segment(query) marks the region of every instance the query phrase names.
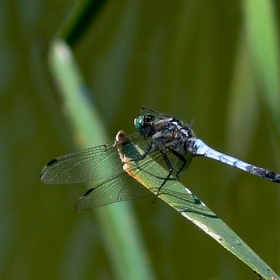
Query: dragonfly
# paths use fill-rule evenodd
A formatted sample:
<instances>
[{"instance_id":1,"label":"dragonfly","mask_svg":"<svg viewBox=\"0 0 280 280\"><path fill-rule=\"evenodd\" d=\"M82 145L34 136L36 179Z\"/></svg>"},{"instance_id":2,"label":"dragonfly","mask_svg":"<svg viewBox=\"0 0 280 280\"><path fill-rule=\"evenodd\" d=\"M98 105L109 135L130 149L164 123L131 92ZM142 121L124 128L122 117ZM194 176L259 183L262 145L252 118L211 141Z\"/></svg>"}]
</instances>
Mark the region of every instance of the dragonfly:
<instances>
[{"instance_id":1,"label":"dragonfly","mask_svg":"<svg viewBox=\"0 0 280 280\"><path fill-rule=\"evenodd\" d=\"M158 182L156 196L160 196L160 194L167 182L171 180L179 180L188 168L193 158L202 156L213 159L220 162L258 176L276 183L280 183L280 175L275 172L250 164L238 159L220 152L210 147L200 139L196 137L192 128L193 124L187 124L175 117L159 113L151 109L143 107L139 116L134 119L134 124L136 132L127 136L121 131L117 134L115 142L110 144L97 146L55 158L45 165L41 173L40 177L43 183L50 184L73 184L91 181L95 181L95 186L87 191L78 201L75 208L78 211L100 207L116 202L128 200L149 194L151 192L144 187L125 171L123 167L124 163L122 159L125 155L132 163L130 168L134 169L138 172L144 172L151 176L158 176ZM153 163L161 165L167 172L161 176L156 175L151 167ZM140 148L141 152L136 147Z\"/></svg>"}]
</instances>

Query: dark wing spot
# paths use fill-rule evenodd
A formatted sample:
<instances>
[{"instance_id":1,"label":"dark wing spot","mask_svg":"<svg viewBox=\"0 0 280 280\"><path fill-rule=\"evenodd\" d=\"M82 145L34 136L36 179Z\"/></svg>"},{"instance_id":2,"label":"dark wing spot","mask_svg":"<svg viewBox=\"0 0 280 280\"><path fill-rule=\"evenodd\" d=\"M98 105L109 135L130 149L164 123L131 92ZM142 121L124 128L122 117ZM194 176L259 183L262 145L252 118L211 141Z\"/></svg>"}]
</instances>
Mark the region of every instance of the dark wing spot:
<instances>
[{"instance_id":1,"label":"dark wing spot","mask_svg":"<svg viewBox=\"0 0 280 280\"><path fill-rule=\"evenodd\" d=\"M47 162L46 166L50 166L56 163L57 161L57 159L55 159L51 160L48 164Z\"/></svg>"},{"instance_id":2,"label":"dark wing spot","mask_svg":"<svg viewBox=\"0 0 280 280\"><path fill-rule=\"evenodd\" d=\"M94 188L92 188L88 190L83 196L84 198L86 196L94 190Z\"/></svg>"}]
</instances>

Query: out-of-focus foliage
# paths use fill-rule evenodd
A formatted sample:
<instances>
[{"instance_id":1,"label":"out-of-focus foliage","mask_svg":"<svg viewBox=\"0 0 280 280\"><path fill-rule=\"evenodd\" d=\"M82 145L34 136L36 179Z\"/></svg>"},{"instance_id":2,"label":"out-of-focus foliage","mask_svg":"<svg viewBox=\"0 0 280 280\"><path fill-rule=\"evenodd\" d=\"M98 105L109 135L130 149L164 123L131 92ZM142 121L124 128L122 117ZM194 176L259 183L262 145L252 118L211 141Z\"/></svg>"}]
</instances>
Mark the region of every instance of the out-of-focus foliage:
<instances>
[{"instance_id":1,"label":"out-of-focus foliage","mask_svg":"<svg viewBox=\"0 0 280 280\"><path fill-rule=\"evenodd\" d=\"M280 172L279 155L279 116L277 111L279 104L279 7L277 1L263 1L263 6L254 5L255 1L237 2L223 1L107 1L90 27L75 45L75 55L95 104L106 126L107 132L112 138L120 128L128 132L135 131L132 122L142 106L147 106L176 116L188 122L194 119L194 129L199 137L214 148L267 168ZM68 186L48 186L41 184L39 178L40 170L47 161L59 155L73 151L73 141L65 117L66 106L62 106L47 65L47 51L52 38L66 17L74 3L49 1L9 2L1 3L0 16L1 39L0 58L1 63L0 90L0 153L1 157L0 172L1 227L0 232L0 279L113 279L112 268L104 249L104 241L100 233L99 225L90 211L79 215L72 210L77 198L85 192L84 185ZM212 209L279 274L279 186L207 159L196 158L182 182L193 191ZM250 269L159 200L153 205L149 196L134 202L149 258L159 279L205 279L252 279L256 277Z\"/></svg>"}]
</instances>

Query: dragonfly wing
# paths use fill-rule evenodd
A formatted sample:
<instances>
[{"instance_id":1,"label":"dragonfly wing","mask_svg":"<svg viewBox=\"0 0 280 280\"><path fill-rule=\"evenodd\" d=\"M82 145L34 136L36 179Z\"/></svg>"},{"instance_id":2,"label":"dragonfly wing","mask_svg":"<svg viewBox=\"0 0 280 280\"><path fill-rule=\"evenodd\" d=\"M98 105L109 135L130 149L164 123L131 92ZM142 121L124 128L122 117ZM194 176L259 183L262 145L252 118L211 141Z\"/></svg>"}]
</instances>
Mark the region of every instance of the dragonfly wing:
<instances>
[{"instance_id":1,"label":"dragonfly wing","mask_svg":"<svg viewBox=\"0 0 280 280\"><path fill-rule=\"evenodd\" d=\"M51 184L68 184L79 183L94 180L99 180L112 177L116 173L122 172L122 162L121 162L116 148L111 144L109 145L103 145L91 148L78 152L65 155L57 158L49 162L43 169L41 173L41 179L44 183Z\"/></svg>"},{"instance_id":2,"label":"dragonfly wing","mask_svg":"<svg viewBox=\"0 0 280 280\"><path fill-rule=\"evenodd\" d=\"M173 170L172 175L176 177L181 177L187 169L191 162L193 156L189 153L183 148L177 151L175 151L169 148L163 148L162 152L158 149L150 153L149 152L150 159L155 161L159 164L169 172L170 170L170 165ZM134 141L133 144L137 145L142 151L146 151L148 149L151 140L142 138L142 139L138 141ZM163 156L162 153L164 153L169 163L166 160Z\"/></svg>"},{"instance_id":3,"label":"dragonfly wing","mask_svg":"<svg viewBox=\"0 0 280 280\"><path fill-rule=\"evenodd\" d=\"M78 201L75 207L76 211L82 211L107 205L115 202L124 201L132 199L149 194L150 192L149 190L142 186L133 178L124 172L119 175L120 176L110 178L110 179L103 182L96 187L91 189L84 194Z\"/></svg>"}]
</instances>

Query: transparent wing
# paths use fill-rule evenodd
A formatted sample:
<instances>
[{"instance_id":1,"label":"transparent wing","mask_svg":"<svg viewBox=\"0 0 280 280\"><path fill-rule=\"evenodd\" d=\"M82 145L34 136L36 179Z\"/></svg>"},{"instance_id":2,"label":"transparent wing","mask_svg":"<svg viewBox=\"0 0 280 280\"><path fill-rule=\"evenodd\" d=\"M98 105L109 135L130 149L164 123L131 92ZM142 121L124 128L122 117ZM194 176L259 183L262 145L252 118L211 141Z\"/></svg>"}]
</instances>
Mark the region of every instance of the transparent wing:
<instances>
[{"instance_id":1,"label":"transparent wing","mask_svg":"<svg viewBox=\"0 0 280 280\"><path fill-rule=\"evenodd\" d=\"M41 181L47 184L71 184L92 181L98 181L111 178L122 172L122 164L116 147L112 144L108 144L89 148L81 151L68 154L55 158L45 165L40 175ZM128 138L132 140L134 139L136 143L143 141L143 137L136 133L128 136Z\"/></svg>"},{"instance_id":2,"label":"transparent wing","mask_svg":"<svg viewBox=\"0 0 280 280\"><path fill-rule=\"evenodd\" d=\"M92 181L98 181L116 176L123 172L122 166L117 149L112 143L108 145L103 145L87 149L77 152L58 157L46 164L41 173L41 181L47 184L71 184ZM133 134L127 137L134 143L138 145L144 152L149 146L151 139L146 139L138 134ZM182 160L166 149L165 152L174 169L175 175L183 164ZM166 169L169 170L169 167L158 150L149 155ZM187 159L188 165L191 159L186 157L186 153L182 155Z\"/></svg>"},{"instance_id":3,"label":"transparent wing","mask_svg":"<svg viewBox=\"0 0 280 280\"><path fill-rule=\"evenodd\" d=\"M151 153L149 153L149 157L150 157L149 161L154 160L169 172L171 167L172 169L172 174L174 177L181 178L182 176L188 168L191 162L193 156L184 149L183 148L177 151L171 150L173 149L163 148L162 151L158 150L155 151ZM146 139L142 140L144 141L132 142L141 148L142 152L147 150L151 140L144 140ZM139 166L141 166L141 164L139 161Z\"/></svg>"},{"instance_id":4,"label":"transparent wing","mask_svg":"<svg viewBox=\"0 0 280 280\"><path fill-rule=\"evenodd\" d=\"M76 211L82 211L88 209L95 208L110 204L115 202L133 199L150 193L150 191L141 185L132 177L123 171L123 164L118 153L117 147L111 144L91 148L78 152L65 155L57 158L49 162L43 169L41 175L41 179L44 183L53 184L69 184L90 181L90 180L97 181L97 186L86 192L79 200L76 205ZM149 176L154 177L156 172L151 168L157 163L161 164L169 172L169 168L164 158L159 150L152 152L145 160L141 160L138 153L134 155L134 149L130 148L128 152L130 158L134 159L132 166L135 171L147 173ZM177 175L178 170L181 170L183 164L189 165L191 158L183 154L186 159L185 163L176 155L166 149L163 151L172 165L173 170L172 174ZM140 147L142 151L146 151L151 143L151 139L146 139L138 134L134 134L126 138L134 144L131 147L136 144ZM159 188L161 184L166 178L165 174L157 174L158 185L154 186L155 189ZM126 143L123 147L127 147Z\"/></svg>"},{"instance_id":5,"label":"transparent wing","mask_svg":"<svg viewBox=\"0 0 280 280\"><path fill-rule=\"evenodd\" d=\"M158 118L162 115L161 114L154 110L146 107L142 107L141 110L141 115L144 115L149 114L153 115L157 118Z\"/></svg>"},{"instance_id":6,"label":"transparent wing","mask_svg":"<svg viewBox=\"0 0 280 280\"><path fill-rule=\"evenodd\" d=\"M95 187L89 190L80 198L75 207L76 211L82 211L107 205L116 202L124 201L134 199L138 197L146 195L152 192L145 188L132 177L123 171L116 176L114 176L102 182ZM153 154L153 157L147 157L142 161L134 162L132 161L130 165L134 173L143 173L147 174L150 179L154 183L153 189L157 190L165 179L168 173L162 174L158 173L157 162L158 162L166 168L166 164L159 151L158 151ZM177 195L175 194L177 193L169 190L171 196ZM170 183L176 181L173 176L169 181ZM143 140L137 143L141 143L144 147ZM172 153L168 156L173 157L175 156Z\"/></svg>"},{"instance_id":7,"label":"transparent wing","mask_svg":"<svg viewBox=\"0 0 280 280\"><path fill-rule=\"evenodd\" d=\"M78 152L65 155L57 158L53 160L46 164L41 173L41 179L44 183L51 184L68 184L84 182L94 180L98 180L110 177L117 173L121 172L122 168L122 164L117 151L113 144L108 145L104 145L91 148Z\"/></svg>"},{"instance_id":8,"label":"transparent wing","mask_svg":"<svg viewBox=\"0 0 280 280\"><path fill-rule=\"evenodd\" d=\"M124 172L115 177L111 178L103 182L96 187L89 190L80 198L75 207L76 211L82 211L107 205L115 202L124 201L132 199L149 194L150 191L137 182L134 178L128 175L128 174Z\"/></svg>"},{"instance_id":9,"label":"transparent wing","mask_svg":"<svg viewBox=\"0 0 280 280\"><path fill-rule=\"evenodd\" d=\"M141 114L143 115L150 114L154 116L156 120L157 119L160 119L162 117L170 117L172 116L162 113L160 113L152 109L146 107L142 107L141 110Z\"/></svg>"}]
</instances>

